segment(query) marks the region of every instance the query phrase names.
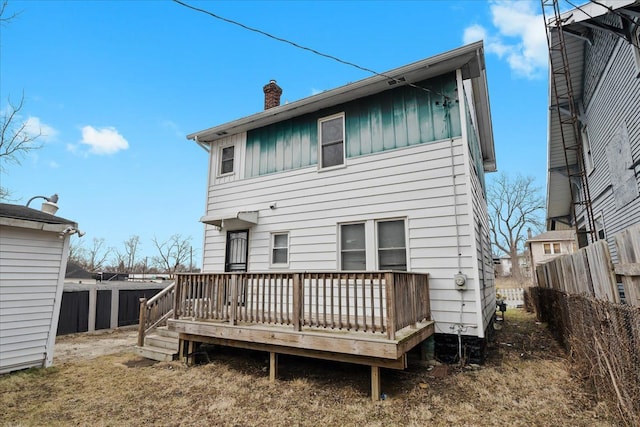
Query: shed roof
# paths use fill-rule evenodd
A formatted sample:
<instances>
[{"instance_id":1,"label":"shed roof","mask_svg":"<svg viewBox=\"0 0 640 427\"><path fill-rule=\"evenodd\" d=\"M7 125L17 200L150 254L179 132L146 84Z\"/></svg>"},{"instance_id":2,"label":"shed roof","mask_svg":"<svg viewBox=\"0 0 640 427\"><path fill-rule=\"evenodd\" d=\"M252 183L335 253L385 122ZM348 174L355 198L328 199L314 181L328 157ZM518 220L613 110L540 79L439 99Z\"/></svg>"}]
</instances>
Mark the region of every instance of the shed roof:
<instances>
[{"instance_id":1,"label":"shed roof","mask_svg":"<svg viewBox=\"0 0 640 427\"><path fill-rule=\"evenodd\" d=\"M20 205L0 203L0 218L9 218L30 221L48 224L64 224L77 225L74 221L46 213L35 209Z\"/></svg>"},{"instance_id":2,"label":"shed roof","mask_svg":"<svg viewBox=\"0 0 640 427\"><path fill-rule=\"evenodd\" d=\"M484 167L486 171L496 171L496 161L485 66L483 43L480 41L358 81L293 102L276 107L233 121L187 135L187 139L193 140L203 146L231 135L262 127L289 119L395 88L418 82L450 72L461 69L464 79L470 79L473 83L473 100L476 113Z\"/></svg>"}]
</instances>

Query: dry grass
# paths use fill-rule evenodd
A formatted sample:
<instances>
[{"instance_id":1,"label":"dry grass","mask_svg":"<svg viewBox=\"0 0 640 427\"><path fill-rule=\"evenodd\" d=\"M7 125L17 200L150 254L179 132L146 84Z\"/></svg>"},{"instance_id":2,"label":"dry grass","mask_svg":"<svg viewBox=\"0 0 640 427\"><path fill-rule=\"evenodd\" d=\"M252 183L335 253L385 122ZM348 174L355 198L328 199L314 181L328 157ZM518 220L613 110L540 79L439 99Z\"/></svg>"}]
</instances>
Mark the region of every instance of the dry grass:
<instances>
[{"instance_id":1,"label":"dry grass","mask_svg":"<svg viewBox=\"0 0 640 427\"><path fill-rule=\"evenodd\" d=\"M0 377L0 425L91 425L95 426L148 425L335 425L530 426L616 426L617 421L607 407L594 401L581 382L568 373L568 363L544 326L536 323L531 315L513 309L507 313L505 327L499 332L488 364L478 369L450 369L450 374L438 379L418 363L412 363L407 371L383 370L383 389L388 399L372 403L369 396L369 371L367 367L280 356L280 378L275 384L269 383L267 373L268 357L263 353L217 348L210 363L188 368L179 362L152 363L127 352L64 363L52 369L26 371Z\"/></svg>"}]
</instances>

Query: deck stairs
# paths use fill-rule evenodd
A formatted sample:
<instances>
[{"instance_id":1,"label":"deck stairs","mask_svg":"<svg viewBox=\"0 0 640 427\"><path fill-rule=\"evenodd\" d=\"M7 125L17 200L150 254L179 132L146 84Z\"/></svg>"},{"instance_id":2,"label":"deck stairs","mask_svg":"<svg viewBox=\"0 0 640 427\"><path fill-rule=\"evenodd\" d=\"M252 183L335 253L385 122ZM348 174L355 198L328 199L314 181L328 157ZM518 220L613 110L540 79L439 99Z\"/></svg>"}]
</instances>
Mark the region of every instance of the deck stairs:
<instances>
[{"instance_id":1,"label":"deck stairs","mask_svg":"<svg viewBox=\"0 0 640 427\"><path fill-rule=\"evenodd\" d=\"M136 346L136 353L143 357L154 360L161 361L172 361L177 357L179 344L178 333L168 330L166 326L156 328L151 334L145 336L144 341L144 347Z\"/></svg>"}]
</instances>

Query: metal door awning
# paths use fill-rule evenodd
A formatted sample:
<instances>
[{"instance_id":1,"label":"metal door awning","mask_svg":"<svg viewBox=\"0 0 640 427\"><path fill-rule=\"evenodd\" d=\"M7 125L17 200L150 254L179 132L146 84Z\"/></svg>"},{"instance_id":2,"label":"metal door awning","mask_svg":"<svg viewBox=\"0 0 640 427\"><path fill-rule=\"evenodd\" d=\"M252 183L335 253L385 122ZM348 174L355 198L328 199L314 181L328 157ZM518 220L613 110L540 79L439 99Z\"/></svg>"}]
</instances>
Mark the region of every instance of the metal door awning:
<instances>
[{"instance_id":1,"label":"metal door awning","mask_svg":"<svg viewBox=\"0 0 640 427\"><path fill-rule=\"evenodd\" d=\"M240 212L218 215L203 216L200 220L200 222L218 227L222 229L231 230L238 230L250 228L258 223L258 211L240 211Z\"/></svg>"}]
</instances>

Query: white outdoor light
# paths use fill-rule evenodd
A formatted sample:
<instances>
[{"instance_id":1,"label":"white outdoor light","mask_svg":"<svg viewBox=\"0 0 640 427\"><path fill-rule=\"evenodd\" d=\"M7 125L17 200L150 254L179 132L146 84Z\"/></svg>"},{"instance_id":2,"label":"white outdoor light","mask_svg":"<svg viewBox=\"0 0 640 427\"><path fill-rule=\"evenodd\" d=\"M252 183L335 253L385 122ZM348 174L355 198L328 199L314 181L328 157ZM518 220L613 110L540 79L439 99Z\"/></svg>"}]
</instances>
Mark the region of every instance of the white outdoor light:
<instances>
[{"instance_id":1,"label":"white outdoor light","mask_svg":"<svg viewBox=\"0 0 640 427\"><path fill-rule=\"evenodd\" d=\"M59 197L57 194L53 194L53 195L49 197L41 196L34 196L27 202L26 206L29 207L29 204L34 200L38 198L42 198L46 201L42 203L41 211L51 215L55 214L59 208L57 204Z\"/></svg>"}]
</instances>

